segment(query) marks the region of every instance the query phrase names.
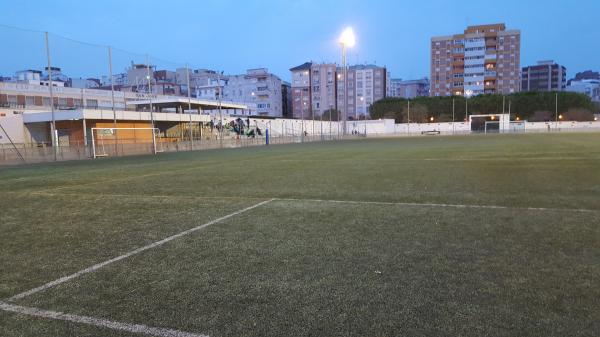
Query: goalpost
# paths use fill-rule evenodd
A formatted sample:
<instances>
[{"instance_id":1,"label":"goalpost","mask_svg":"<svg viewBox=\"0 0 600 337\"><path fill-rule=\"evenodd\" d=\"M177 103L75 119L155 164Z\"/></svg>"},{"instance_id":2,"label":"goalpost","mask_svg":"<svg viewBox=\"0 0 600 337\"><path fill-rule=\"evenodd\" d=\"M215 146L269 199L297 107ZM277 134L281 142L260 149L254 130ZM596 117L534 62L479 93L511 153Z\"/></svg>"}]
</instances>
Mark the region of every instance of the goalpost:
<instances>
[{"instance_id":1,"label":"goalpost","mask_svg":"<svg viewBox=\"0 0 600 337\"><path fill-rule=\"evenodd\" d=\"M113 156L117 156L119 149L125 154L138 154L151 152L155 154L159 152L163 152L163 143L160 136L160 132L158 128L125 128L97 127L91 129L92 158Z\"/></svg>"},{"instance_id":2,"label":"goalpost","mask_svg":"<svg viewBox=\"0 0 600 337\"><path fill-rule=\"evenodd\" d=\"M485 123L485 127L484 131L486 134L489 133L499 133L500 131L500 122L498 121L486 121Z\"/></svg>"}]
</instances>

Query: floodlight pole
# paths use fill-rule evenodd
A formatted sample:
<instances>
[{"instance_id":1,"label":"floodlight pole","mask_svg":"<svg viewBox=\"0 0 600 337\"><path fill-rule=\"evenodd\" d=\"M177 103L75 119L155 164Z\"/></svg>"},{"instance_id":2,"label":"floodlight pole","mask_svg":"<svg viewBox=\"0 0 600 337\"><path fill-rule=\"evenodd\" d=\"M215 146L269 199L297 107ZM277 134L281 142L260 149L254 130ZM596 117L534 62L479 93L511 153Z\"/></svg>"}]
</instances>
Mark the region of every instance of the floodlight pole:
<instances>
[{"instance_id":1,"label":"floodlight pole","mask_svg":"<svg viewBox=\"0 0 600 337\"><path fill-rule=\"evenodd\" d=\"M364 119L365 135L365 139L367 136L367 113L368 113L370 117L370 107L365 109ZM361 101L364 101L364 97L361 97Z\"/></svg>"},{"instance_id":2,"label":"floodlight pole","mask_svg":"<svg viewBox=\"0 0 600 337\"><path fill-rule=\"evenodd\" d=\"M111 97L112 101L113 121L113 127L117 129L117 123L115 105L115 101L114 82L113 78L112 61L112 53L111 48L112 47L108 46L109 69L109 74L111 86Z\"/></svg>"},{"instance_id":3,"label":"floodlight pole","mask_svg":"<svg viewBox=\"0 0 600 337\"><path fill-rule=\"evenodd\" d=\"M466 94L465 99L465 121L468 122L468 97Z\"/></svg>"},{"instance_id":4,"label":"floodlight pole","mask_svg":"<svg viewBox=\"0 0 600 337\"><path fill-rule=\"evenodd\" d=\"M555 95L555 117L556 121L555 126L556 126L556 130L558 130L558 124L559 120L558 111L558 92L556 92Z\"/></svg>"},{"instance_id":5,"label":"floodlight pole","mask_svg":"<svg viewBox=\"0 0 600 337\"><path fill-rule=\"evenodd\" d=\"M301 108L301 142L304 142L304 108L305 104L303 100L303 95L304 89L302 89L301 92L301 104L300 102ZM309 85L311 85L310 80L310 76L309 79ZM310 93L310 90L309 91Z\"/></svg>"},{"instance_id":6,"label":"floodlight pole","mask_svg":"<svg viewBox=\"0 0 600 337\"><path fill-rule=\"evenodd\" d=\"M111 86L111 98L112 102L113 122L113 127L115 128L114 133L115 131L115 156L117 156L118 152L118 138L116 134L117 130L116 131L117 125L117 121L115 105L114 78L113 80L112 58L112 51L110 46L108 46L108 50L109 70L109 75Z\"/></svg>"},{"instance_id":7,"label":"floodlight pole","mask_svg":"<svg viewBox=\"0 0 600 337\"><path fill-rule=\"evenodd\" d=\"M220 122L220 128L219 133L220 137L220 147L223 148L223 126L224 128L223 121L222 113L221 98L221 93L220 78L220 74L217 70L217 81L218 107Z\"/></svg>"},{"instance_id":8,"label":"floodlight pole","mask_svg":"<svg viewBox=\"0 0 600 337\"><path fill-rule=\"evenodd\" d=\"M411 100L407 99L407 135L410 135L410 101Z\"/></svg>"},{"instance_id":9,"label":"floodlight pole","mask_svg":"<svg viewBox=\"0 0 600 337\"><path fill-rule=\"evenodd\" d=\"M192 111L191 104L191 89L190 85L189 68L187 62L186 65L186 78L188 95L189 125L189 132L190 146L190 150L193 150L192 122L192 118L191 109Z\"/></svg>"},{"instance_id":10,"label":"floodlight pole","mask_svg":"<svg viewBox=\"0 0 600 337\"><path fill-rule=\"evenodd\" d=\"M149 59L148 54L146 54L147 72L148 89L149 95L149 103L151 122L152 132L153 154L157 153L155 134L155 127L153 111L152 98L151 80L150 69Z\"/></svg>"},{"instance_id":11,"label":"floodlight pole","mask_svg":"<svg viewBox=\"0 0 600 337\"><path fill-rule=\"evenodd\" d=\"M453 97L452 102L452 122L453 136L455 133L455 100Z\"/></svg>"},{"instance_id":12,"label":"floodlight pole","mask_svg":"<svg viewBox=\"0 0 600 337\"><path fill-rule=\"evenodd\" d=\"M54 99L52 77L51 59L50 55L49 42L48 32L45 32L45 42L47 59L48 73L48 83L50 96L51 114L52 121L51 124L51 138L54 157L54 161L57 161L57 150L58 142L57 137L55 116Z\"/></svg>"},{"instance_id":13,"label":"floodlight pole","mask_svg":"<svg viewBox=\"0 0 600 337\"><path fill-rule=\"evenodd\" d=\"M505 101L506 96L504 95L501 97L503 98L502 105L502 113L503 117L500 119L499 126L499 130L501 125L502 126L503 125L502 120L502 118L506 118ZM508 123L510 126L510 115L509 113L508 119ZM499 131L500 133L500 130Z\"/></svg>"},{"instance_id":14,"label":"floodlight pole","mask_svg":"<svg viewBox=\"0 0 600 337\"><path fill-rule=\"evenodd\" d=\"M508 122L509 130L510 132L510 122L511 106L511 102L513 101L509 100L508 109L508 118L509 116Z\"/></svg>"},{"instance_id":15,"label":"floodlight pole","mask_svg":"<svg viewBox=\"0 0 600 337\"><path fill-rule=\"evenodd\" d=\"M348 96L347 98L348 92L348 84L346 58L346 47L345 43L341 43L342 49L342 59L344 87L344 92L343 96L344 102L343 107L344 105L343 120L343 126L342 135L345 136L347 131L346 132L346 128L348 112L347 107L348 109Z\"/></svg>"},{"instance_id":16,"label":"floodlight pole","mask_svg":"<svg viewBox=\"0 0 600 337\"><path fill-rule=\"evenodd\" d=\"M329 136L330 134L329 140L332 140L332 110L330 107L329 112ZM337 93L336 94L337 96Z\"/></svg>"}]
</instances>

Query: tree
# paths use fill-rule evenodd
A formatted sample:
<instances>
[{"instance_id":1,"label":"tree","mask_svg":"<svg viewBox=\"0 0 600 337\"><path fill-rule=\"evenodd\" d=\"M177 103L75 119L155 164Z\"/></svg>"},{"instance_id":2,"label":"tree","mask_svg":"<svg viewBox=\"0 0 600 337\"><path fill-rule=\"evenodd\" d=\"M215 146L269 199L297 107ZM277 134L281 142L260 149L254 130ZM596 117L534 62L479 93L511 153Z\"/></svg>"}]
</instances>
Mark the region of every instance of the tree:
<instances>
[{"instance_id":1,"label":"tree","mask_svg":"<svg viewBox=\"0 0 600 337\"><path fill-rule=\"evenodd\" d=\"M572 121L593 121L594 117L593 113L585 109L577 108L571 108L564 114L563 119L563 120Z\"/></svg>"},{"instance_id":2,"label":"tree","mask_svg":"<svg viewBox=\"0 0 600 337\"><path fill-rule=\"evenodd\" d=\"M328 109L322 113L321 117L323 121L337 121L340 114L338 110L334 109Z\"/></svg>"},{"instance_id":3,"label":"tree","mask_svg":"<svg viewBox=\"0 0 600 337\"><path fill-rule=\"evenodd\" d=\"M535 111L533 115L530 119L530 121L535 122L542 122L551 121L552 119L552 114L548 111Z\"/></svg>"},{"instance_id":4,"label":"tree","mask_svg":"<svg viewBox=\"0 0 600 337\"><path fill-rule=\"evenodd\" d=\"M600 110L591 100L588 96L579 93L565 92L523 92L504 96L487 94L473 97L468 100L468 114L493 114L508 113L510 104L511 116L514 120L517 116L522 120L552 120L556 109L556 98L558 94L558 113L565 115L569 111L573 109L581 110L575 118L587 120L585 116ZM439 121L452 121L453 103L454 102L455 121L462 121L466 115L465 97L459 96L447 97L417 97L410 100L412 122L421 121L423 112L429 117L433 117ZM398 123L407 123L408 100L403 98L385 98L372 104L370 109L372 118L393 118Z\"/></svg>"}]
</instances>

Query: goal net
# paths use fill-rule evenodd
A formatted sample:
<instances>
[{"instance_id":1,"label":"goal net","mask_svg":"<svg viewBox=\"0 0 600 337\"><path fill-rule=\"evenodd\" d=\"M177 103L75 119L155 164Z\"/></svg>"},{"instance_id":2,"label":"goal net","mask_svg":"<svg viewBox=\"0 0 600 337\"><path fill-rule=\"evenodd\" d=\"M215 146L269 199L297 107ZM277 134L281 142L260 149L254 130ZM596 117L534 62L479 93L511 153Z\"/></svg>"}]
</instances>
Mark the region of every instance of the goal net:
<instances>
[{"instance_id":1,"label":"goal net","mask_svg":"<svg viewBox=\"0 0 600 337\"><path fill-rule=\"evenodd\" d=\"M500 131L500 122L498 121L486 121L485 124L484 132L487 133L499 133Z\"/></svg>"},{"instance_id":2,"label":"goal net","mask_svg":"<svg viewBox=\"0 0 600 337\"><path fill-rule=\"evenodd\" d=\"M102 157L123 155L138 154L155 153L163 151L163 143L160 132L158 128L91 128L91 134L92 154L93 158Z\"/></svg>"}]
</instances>

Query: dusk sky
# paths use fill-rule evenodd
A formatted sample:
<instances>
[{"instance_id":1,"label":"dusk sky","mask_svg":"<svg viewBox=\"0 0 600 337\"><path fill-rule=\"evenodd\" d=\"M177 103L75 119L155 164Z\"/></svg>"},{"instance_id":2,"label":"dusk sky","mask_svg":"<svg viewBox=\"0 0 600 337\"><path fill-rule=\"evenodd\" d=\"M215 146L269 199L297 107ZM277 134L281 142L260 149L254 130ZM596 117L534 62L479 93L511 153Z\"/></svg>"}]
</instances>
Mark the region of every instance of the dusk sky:
<instances>
[{"instance_id":1,"label":"dusk sky","mask_svg":"<svg viewBox=\"0 0 600 337\"><path fill-rule=\"evenodd\" d=\"M488 1L384 1L282 0L124 1L114 0L92 1L26 1L5 1L0 2L0 24L50 32L65 37L153 56L182 64L189 62L192 67L222 70L228 74L244 73L247 68L265 67L287 81L290 77L289 68L310 60L340 62L340 50L337 39L344 27L352 25L357 35L357 45L349 53L349 63L373 63L387 66L393 77L408 79L429 76L429 44L432 36L460 33L469 25L504 22L509 29L520 29L522 33L522 65L528 65L540 60L554 60L567 67L569 78L577 72L589 69L600 71L600 30L598 23L600 0L548 0L544 1L505 0L497 5ZM27 33L0 27L0 36L3 46L0 61L0 75L12 75L15 70L35 67L41 69L44 65L43 40L38 33ZM105 49L66 42L51 35L54 65L62 67L69 76L99 76L98 72L105 72ZM115 73L123 71L131 57L124 53L116 56Z\"/></svg>"}]
</instances>

